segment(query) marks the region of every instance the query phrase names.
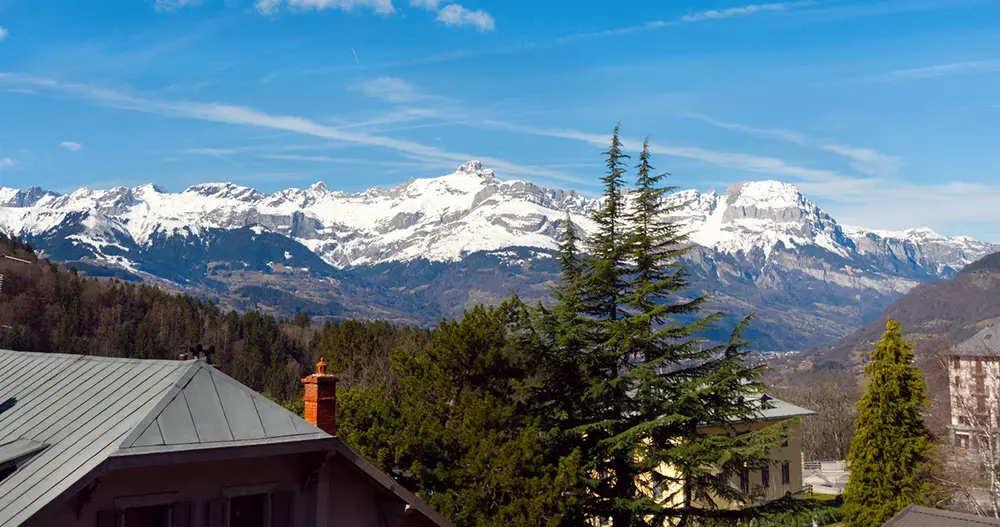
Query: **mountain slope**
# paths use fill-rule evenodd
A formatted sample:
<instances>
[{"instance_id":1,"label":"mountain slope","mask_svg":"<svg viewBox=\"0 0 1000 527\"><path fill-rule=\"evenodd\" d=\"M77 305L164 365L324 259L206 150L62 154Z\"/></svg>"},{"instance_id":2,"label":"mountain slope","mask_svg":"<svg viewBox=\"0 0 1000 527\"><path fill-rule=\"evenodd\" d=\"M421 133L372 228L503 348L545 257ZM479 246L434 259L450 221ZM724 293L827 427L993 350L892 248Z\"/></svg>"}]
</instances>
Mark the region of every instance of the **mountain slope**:
<instances>
[{"instance_id":1,"label":"mountain slope","mask_svg":"<svg viewBox=\"0 0 1000 527\"><path fill-rule=\"evenodd\" d=\"M65 196L39 189L0 189L0 228L27 239L53 259L78 262L92 273L107 265L140 279L157 279L222 294L247 287L270 287L315 303L330 297L339 306L331 315L350 305L357 316L378 316L425 323L442 316L455 316L472 303L497 301L514 291L529 299L543 299L557 274L550 260L561 222L569 214L584 236L594 227L589 216L601 203L572 191L547 189L527 182L501 181L493 171L472 160L444 177L411 180L391 189L374 188L355 194L332 191L320 182L306 189L288 189L270 194L228 183L205 183L174 194L152 185L104 190L81 189ZM711 293L717 306L738 316L758 310L761 345L771 349L801 349L829 343L862 325L898 297L918 284L955 275L964 265L1000 247L962 237L946 238L923 228L896 233L844 227L790 184L769 181L736 184L722 193L685 190L667 198L683 205L677 217L686 224L697 247L686 259L694 291Z\"/></svg>"},{"instance_id":2,"label":"mountain slope","mask_svg":"<svg viewBox=\"0 0 1000 527\"><path fill-rule=\"evenodd\" d=\"M884 330L887 316L900 321L907 338L918 341L917 351L929 350L933 346L953 345L965 340L985 327L1000 323L1000 253L994 253L970 264L953 278L921 285L916 287L889 305L879 317L821 352L823 358L845 362L859 360L861 351L868 351Z\"/></svg>"}]
</instances>

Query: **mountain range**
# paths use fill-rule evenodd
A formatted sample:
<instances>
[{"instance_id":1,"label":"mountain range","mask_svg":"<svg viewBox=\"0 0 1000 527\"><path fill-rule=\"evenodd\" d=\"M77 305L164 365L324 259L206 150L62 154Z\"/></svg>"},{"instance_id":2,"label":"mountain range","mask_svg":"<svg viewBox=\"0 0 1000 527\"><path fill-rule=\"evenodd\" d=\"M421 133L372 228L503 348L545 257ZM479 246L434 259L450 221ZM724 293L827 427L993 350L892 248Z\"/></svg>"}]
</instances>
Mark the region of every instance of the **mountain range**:
<instances>
[{"instance_id":1,"label":"mountain range","mask_svg":"<svg viewBox=\"0 0 1000 527\"><path fill-rule=\"evenodd\" d=\"M236 308L256 307L286 315L302 308L316 315L374 317L420 324L460 315L463 309L480 302L495 303L515 292L529 300L543 299L559 272L552 258L560 226L568 215L584 237L594 228L589 216L602 202L571 190L547 189L528 182L503 180L479 162L469 161L447 176L410 180L391 189L373 188L356 194L330 190L323 183L269 194L230 183L204 183L174 194L154 185L103 190L80 189L66 195L42 189L0 189L0 229L26 239L50 259L71 263L86 274L148 281L206 296ZM919 284L954 277L966 264L999 250L998 246L964 237L944 237L924 228L893 232L843 226L792 185L775 181L737 183L723 193L683 190L665 198L681 205L676 219L684 223L694 247L685 258L693 291L709 293L715 306L730 313L719 331L751 311L759 313L750 336L761 350L803 349L826 345L873 320L890 303Z\"/></svg>"}]
</instances>

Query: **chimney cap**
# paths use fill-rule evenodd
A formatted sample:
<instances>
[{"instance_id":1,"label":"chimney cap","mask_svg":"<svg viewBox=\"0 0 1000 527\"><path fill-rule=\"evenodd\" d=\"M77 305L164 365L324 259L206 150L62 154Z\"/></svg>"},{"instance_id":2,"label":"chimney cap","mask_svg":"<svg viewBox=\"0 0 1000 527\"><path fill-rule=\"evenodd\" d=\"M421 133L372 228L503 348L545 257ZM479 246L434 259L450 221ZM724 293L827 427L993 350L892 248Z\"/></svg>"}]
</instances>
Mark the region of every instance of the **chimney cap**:
<instances>
[{"instance_id":1,"label":"chimney cap","mask_svg":"<svg viewBox=\"0 0 1000 527\"><path fill-rule=\"evenodd\" d=\"M327 375L327 366L325 362L324 358L321 357L319 361L316 365L316 375Z\"/></svg>"}]
</instances>

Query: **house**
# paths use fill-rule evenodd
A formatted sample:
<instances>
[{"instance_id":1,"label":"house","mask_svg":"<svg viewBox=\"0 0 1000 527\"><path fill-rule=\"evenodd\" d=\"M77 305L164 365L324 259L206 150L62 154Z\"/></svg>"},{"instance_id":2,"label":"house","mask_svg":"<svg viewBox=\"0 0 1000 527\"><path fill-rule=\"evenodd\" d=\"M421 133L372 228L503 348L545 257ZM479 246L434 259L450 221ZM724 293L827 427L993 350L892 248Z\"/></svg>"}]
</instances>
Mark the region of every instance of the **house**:
<instances>
[{"instance_id":1,"label":"house","mask_svg":"<svg viewBox=\"0 0 1000 527\"><path fill-rule=\"evenodd\" d=\"M802 472L803 462L802 451L801 425L797 420L789 422L789 434L786 442L772 452L772 463L762 470L746 468L730 484L754 496L755 500L762 502L777 499L789 494L796 495L804 491ZM813 411L761 394L757 400L758 409L755 418L733 422L728 427L712 426L700 427L699 432L706 434L736 434L746 431L760 429L784 423L799 417L815 415ZM669 487L654 490L655 498L680 506L682 493L678 487ZM721 508L737 508L742 504L726 502L719 498L715 498L717 506ZM658 470L662 475L677 477L676 472L668 465L664 465Z\"/></svg>"},{"instance_id":2,"label":"house","mask_svg":"<svg viewBox=\"0 0 1000 527\"><path fill-rule=\"evenodd\" d=\"M984 437L997 435L992 432L1000 427L1000 324L984 329L969 339L952 348L947 358L951 413L950 434L959 452L974 449Z\"/></svg>"},{"instance_id":3,"label":"house","mask_svg":"<svg viewBox=\"0 0 1000 527\"><path fill-rule=\"evenodd\" d=\"M977 527L1000 526L1000 519L991 518L924 507L910 504L885 523L881 527Z\"/></svg>"},{"instance_id":4,"label":"house","mask_svg":"<svg viewBox=\"0 0 1000 527\"><path fill-rule=\"evenodd\" d=\"M204 359L171 361L126 359L0 350L0 527L30 526L93 527L323 527L327 526L420 527L450 525L445 519L358 455L335 436L335 378L327 373L321 360L316 373L302 380L306 387L304 420L210 366Z\"/></svg>"},{"instance_id":5,"label":"house","mask_svg":"<svg viewBox=\"0 0 1000 527\"><path fill-rule=\"evenodd\" d=\"M782 497L789 493L795 495L803 492L803 465L801 423L796 420L790 422L788 437L784 444L772 453L772 464L761 471L746 469L733 481L733 485L751 493L760 501L767 501ZM759 398L759 408L756 418L733 423L732 430L715 427L707 427L700 429L704 433L717 434L761 429L787 422L796 418L816 415L815 412L763 394Z\"/></svg>"}]
</instances>

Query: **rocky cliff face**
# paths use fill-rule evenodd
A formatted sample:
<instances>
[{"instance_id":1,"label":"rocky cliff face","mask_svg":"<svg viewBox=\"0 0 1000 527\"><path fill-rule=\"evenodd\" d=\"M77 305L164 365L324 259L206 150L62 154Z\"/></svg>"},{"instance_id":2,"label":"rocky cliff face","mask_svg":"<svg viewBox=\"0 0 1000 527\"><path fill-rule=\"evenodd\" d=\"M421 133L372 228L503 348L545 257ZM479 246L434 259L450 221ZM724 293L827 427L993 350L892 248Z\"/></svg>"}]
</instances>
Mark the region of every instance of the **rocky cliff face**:
<instances>
[{"instance_id":1,"label":"rocky cliff face","mask_svg":"<svg viewBox=\"0 0 1000 527\"><path fill-rule=\"evenodd\" d=\"M139 276L163 278L181 284L212 283L217 290L228 282L216 269L305 269L327 278L335 268L360 280L374 280L374 271L399 275L397 281L378 279L389 291L415 289L441 291L437 296L420 295L420 302L407 305L428 311L410 319L432 321L435 316L456 316L471 302L499 299L511 289L541 297L546 290L538 285L555 276L547 264L562 221L568 214L584 235L594 228L589 216L601 203L572 191L547 189L527 182L500 180L493 171L472 160L445 177L411 180L391 189L373 188L355 195L331 190L320 182L306 189L288 189L271 194L228 183L203 183L174 194L152 185L104 190L81 189L65 196L39 189L0 189L0 228L29 239L52 258L121 267ZM735 184L723 193L686 190L670 196L697 247L685 260L697 289L712 294L719 306L738 314L759 310L761 335L775 350L821 345L860 326L899 296L920 283L952 276L966 264L1000 248L964 237L948 238L923 228L896 233L844 227L792 186L775 180ZM178 246L191 249L190 271L163 260L167 254L180 255ZM413 284L413 275L399 272L423 261L420 277L429 284ZM397 299L368 296L366 301L389 309ZM466 280L473 275L481 277L478 283Z\"/></svg>"}]
</instances>

